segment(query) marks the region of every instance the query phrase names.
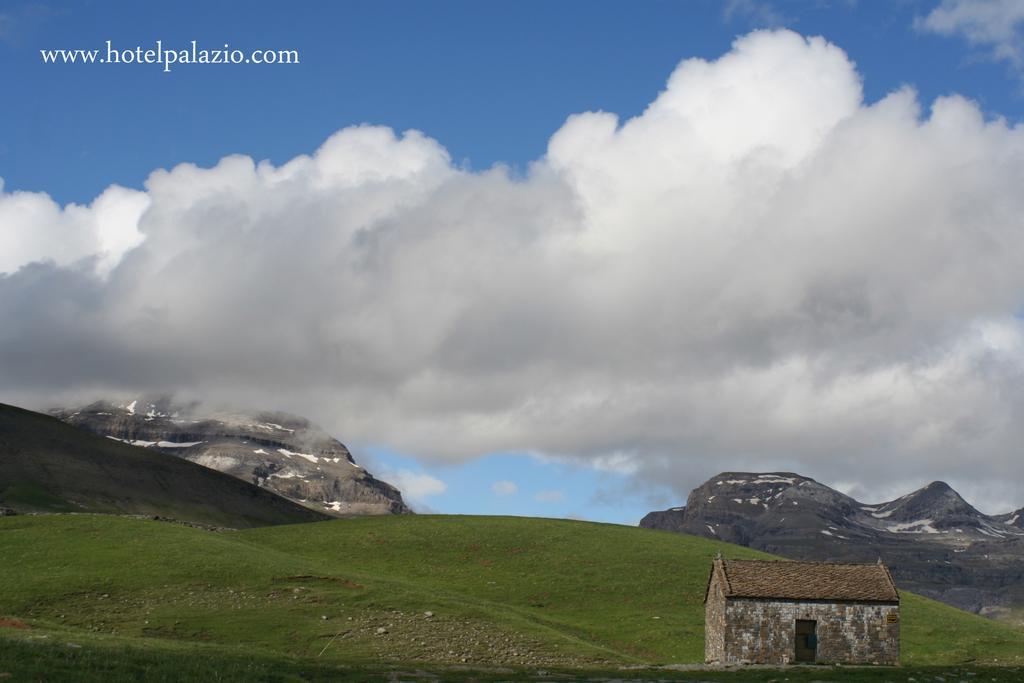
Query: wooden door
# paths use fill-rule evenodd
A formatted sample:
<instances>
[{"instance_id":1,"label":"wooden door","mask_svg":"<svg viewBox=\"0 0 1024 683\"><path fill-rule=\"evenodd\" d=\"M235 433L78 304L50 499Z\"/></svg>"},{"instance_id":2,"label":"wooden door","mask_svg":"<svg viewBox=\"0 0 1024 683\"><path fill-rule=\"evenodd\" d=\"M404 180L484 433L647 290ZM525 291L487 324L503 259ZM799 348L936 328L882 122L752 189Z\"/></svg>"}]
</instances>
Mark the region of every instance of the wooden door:
<instances>
[{"instance_id":1,"label":"wooden door","mask_svg":"<svg viewBox=\"0 0 1024 683\"><path fill-rule=\"evenodd\" d=\"M812 662L816 661L816 649L817 645L816 626L816 621L812 620L796 620L795 625L795 661L800 662Z\"/></svg>"}]
</instances>

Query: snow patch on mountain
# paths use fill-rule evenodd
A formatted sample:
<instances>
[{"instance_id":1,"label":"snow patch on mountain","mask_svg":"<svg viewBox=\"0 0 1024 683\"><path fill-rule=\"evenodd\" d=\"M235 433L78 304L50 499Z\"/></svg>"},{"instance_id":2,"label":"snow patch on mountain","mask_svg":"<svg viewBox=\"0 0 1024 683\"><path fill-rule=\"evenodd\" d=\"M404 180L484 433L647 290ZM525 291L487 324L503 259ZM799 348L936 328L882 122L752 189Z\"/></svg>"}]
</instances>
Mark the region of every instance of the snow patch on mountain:
<instances>
[{"instance_id":1,"label":"snow patch on mountain","mask_svg":"<svg viewBox=\"0 0 1024 683\"><path fill-rule=\"evenodd\" d=\"M240 462L239 458L233 457L228 455L212 454L203 454L193 459L193 462L214 469L221 471L239 466Z\"/></svg>"},{"instance_id":2,"label":"snow patch on mountain","mask_svg":"<svg viewBox=\"0 0 1024 683\"><path fill-rule=\"evenodd\" d=\"M762 484L769 483L776 484L780 483L795 484L795 478L791 477L786 477L775 475L760 475L757 479L752 482L755 484Z\"/></svg>"},{"instance_id":3,"label":"snow patch on mountain","mask_svg":"<svg viewBox=\"0 0 1024 683\"><path fill-rule=\"evenodd\" d=\"M116 441L139 447L147 448L156 444L158 442L152 441L148 441L137 439L124 439L113 436L106 435L106 438Z\"/></svg>"},{"instance_id":4,"label":"snow patch on mountain","mask_svg":"<svg viewBox=\"0 0 1024 683\"><path fill-rule=\"evenodd\" d=\"M887 530L893 533L941 533L933 526L934 521L930 519L921 520L885 526Z\"/></svg>"},{"instance_id":5,"label":"snow patch on mountain","mask_svg":"<svg viewBox=\"0 0 1024 683\"><path fill-rule=\"evenodd\" d=\"M294 433L295 429L288 428L276 423L262 423L260 424L252 424L247 426L258 429L270 431L278 431L290 433Z\"/></svg>"},{"instance_id":6,"label":"snow patch on mountain","mask_svg":"<svg viewBox=\"0 0 1024 683\"><path fill-rule=\"evenodd\" d=\"M294 456L297 457L301 457L315 464L319 462L319 458L312 454L305 453L295 452L282 448L278 448L277 451L282 454L290 457Z\"/></svg>"}]
</instances>

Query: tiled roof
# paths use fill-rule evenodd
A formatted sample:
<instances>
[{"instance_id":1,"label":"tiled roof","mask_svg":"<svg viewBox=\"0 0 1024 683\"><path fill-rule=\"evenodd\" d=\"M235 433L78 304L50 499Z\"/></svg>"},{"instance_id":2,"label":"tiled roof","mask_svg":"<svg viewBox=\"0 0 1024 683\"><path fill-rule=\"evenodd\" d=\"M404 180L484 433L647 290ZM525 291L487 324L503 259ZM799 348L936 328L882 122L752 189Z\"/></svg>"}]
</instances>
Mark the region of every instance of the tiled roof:
<instances>
[{"instance_id":1,"label":"tiled roof","mask_svg":"<svg viewBox=\"0 0 1024 683\"><path fill-rule=\"evenodd\" d=\"M845 564L750 560L716 560L712 572L721 571L723 594L728 597L768 598L802 600L874 601L899 602L899 596L888 569L882 564Z\"/></svg>"}]
</instances>

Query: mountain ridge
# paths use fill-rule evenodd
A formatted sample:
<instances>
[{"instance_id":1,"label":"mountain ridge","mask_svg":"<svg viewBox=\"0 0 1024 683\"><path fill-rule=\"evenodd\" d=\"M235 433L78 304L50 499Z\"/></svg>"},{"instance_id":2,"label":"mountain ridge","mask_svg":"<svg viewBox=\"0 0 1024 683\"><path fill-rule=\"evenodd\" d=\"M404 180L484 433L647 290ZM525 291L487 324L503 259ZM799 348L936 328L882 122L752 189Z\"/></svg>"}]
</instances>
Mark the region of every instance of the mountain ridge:
<instances>
[{"instance_id":1,"label":"mountain ridge","mask_svg":"<svg viewBox=\"0 0 1024 683\"><path fill-rule=\"evenodd\" d=\"M236 528L327 520L329 517L233 477L183 460L175 459L144 449L102 438L43 414L0 403L0 506L18 514L40 512L84 512L161 517L207 526Z\"/></svg>"},{"instance_id":2,"label":"mountain ridge","mask_svg":"<svg viewBox=\"0 0 1024 683\"><path fill-rule=\"evenodd\" d=\"M210 410L197 401L177 402L166 396L143 397L126 402L100 400L81 407L52 409L49 413L69 424L101 436L190 461L231 475L307 507L332 516L412 513L397 488L375 477L357 464L346 446L306 418L277 411Z\"/></svg>"},{"instance_id":3,"label":"mountain ridge","mask_svg":"<svg viewBox=\"0 0 1024 683\"><path fill-rule=\"evenodd\" d=\"M870 562L880 558L889 565L901 586L968 610L995 616L1024 606L1024 528L1021 511L995 515L981 513L944 482L934 482L893 500L868 505L810 478L791 472L723 472L692 490L685 505L649 513L639 522L642 527L692 534L734 543L799 560Z\"/></svg>"}]
</instances>

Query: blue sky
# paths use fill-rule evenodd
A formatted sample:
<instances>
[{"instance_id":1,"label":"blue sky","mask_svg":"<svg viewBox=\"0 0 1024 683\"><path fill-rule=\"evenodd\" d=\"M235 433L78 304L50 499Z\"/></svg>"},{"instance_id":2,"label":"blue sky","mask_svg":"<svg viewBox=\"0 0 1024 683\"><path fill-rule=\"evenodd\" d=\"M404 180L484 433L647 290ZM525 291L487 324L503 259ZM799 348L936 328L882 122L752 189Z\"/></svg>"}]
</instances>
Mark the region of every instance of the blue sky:
<instances>
[{"instance_id":1,"label":"blue sky","mask_svg":"<svg viewBox=\"0 0 1024 683\"><path fill-rule=\"evenodd\" d=\"M150 173L186 162L209 168L228 154L242 154L277 165L315 150L337 130L363 123L421 131L445 147L455 166L475 173L503 163L517 179L547 152L549 140L573 113L612 111L624 120L639 115L654 100L681 59L718 59L738 37L758 28L789 28L806 36L820 35L841 48L856 65L869 104L904 86L912 86L925 109L938 97L958 93L974 101L986 118L1004 117L1013 127L1024 115L1019 26L1012 25L1007 37L968 18L946 31L928 27L926 19L940 7L952 12L971 3L834 1L633 2L601 0L547 2L181 2L160 4L119 1L69 2L2 0L0 4L0 78L6 94L0 107L0 175L3 192L45 192L60 205L89 203L111 185L141 190ZM710 454L672 482L636 481L633 465L610 466L604 445L604 460L551 456L485 450L448 459L379 444L362 433L355 455L386 477L406 482L415 506L440 512L556 516L634 523L648 510L681 502L682 482L696 485L720 463ZM177 65L167 74L157 65L43 64L41 49L102 49L108 40L119 49L186 46L298 50L299 65ZM803 474L829 479L830 467L777 457L770 464L805 467ZM752 460L740 450L720 470Z\"/></svg>"},{"instance_id":2,"label":"blue sky","mask_svg":"<svg viewBox=\"0 0 1024 683\"><path fill-rule=\"evenodd\" d=\"M651 509L667 507L673 499L669 491L653 487L643 491L634 490L624 475L563 461L553 461L519 453L491 454L464 464L430 466L384 448L362 448L362 456L375 473L399 485L418 511L463 514L507 515L581 519L615 523L635 524Z\"/></svg>"},{"instance_id":3,"label":"blue sky","mask_svg":"<svg viewBox=\"0 0 1024 683\"><path fill-rule=\"evenodd\" d=\"M866 99L873 101L906 82L918 89L924 102L955 91L977 100L984 109L1019 121L1022 111L1021 85L1006 63L993 62L963 40L916 31L913 23L936 5L929 2L824 2L732 3L706 1L629 3L604 0L552 2L251 2L184 2L167 5L130 2L25 2L3 0L0 38L0 77L8 86L9 104L0 111L0 167L7 189L44 190L62 203L89 201L111 183L137 188L151 171L187 161L209 166L226 154L239 153L280 162L314 149L335 130L362 122L421 130L445 144L454 159L481 170L497 162L520 166L543 155L549 135L573 112L608 110L626 117L641 113L681 58L720 56L737 35L762 26L787 26L806 35L822 35L844 48L863 73ZM301 66L181 67L165 74L155 65L97 67L44 65L38 49L104 47L108 39L116 46L187 45L298 49Z\"/></svg>"}]
</instances>

